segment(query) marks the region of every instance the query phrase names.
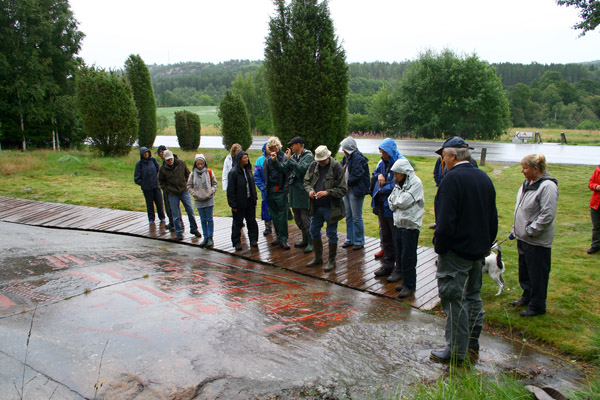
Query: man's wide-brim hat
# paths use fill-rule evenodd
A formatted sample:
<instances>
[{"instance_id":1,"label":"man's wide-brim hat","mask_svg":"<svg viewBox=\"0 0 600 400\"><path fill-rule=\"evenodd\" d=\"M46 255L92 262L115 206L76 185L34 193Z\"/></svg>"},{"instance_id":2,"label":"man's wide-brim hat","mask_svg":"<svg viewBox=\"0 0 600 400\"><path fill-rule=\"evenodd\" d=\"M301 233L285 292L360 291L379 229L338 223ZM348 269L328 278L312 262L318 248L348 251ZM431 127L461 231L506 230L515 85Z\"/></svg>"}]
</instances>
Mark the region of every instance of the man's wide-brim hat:
<instances>
[{"instance_id":1,"label":"man's wide-brim hat","mask_svg":"<svg viewBox=\"0 0 600 400\"><path fill-rule=\"evenodd\" d=\"M325 145L321 145L316 148L315 153L315 158L314 156L315 161L322 161L330 157L331 153Z\"/></svg>"},{"instance_id":2,"label":"man's wide-brim hat","mask_svg":"<svg viewBox=\"0 0 600 400\"><path fill-rule=\"evenodd\" d=\"M443 144L441 148L434 153L436 153L440 155L442 155L444 147L445 148L464 148L468 149L473 150L473 147L469 147L467 143L460 137L456 136L446 140Z\"/></svg>"}]
</instances>

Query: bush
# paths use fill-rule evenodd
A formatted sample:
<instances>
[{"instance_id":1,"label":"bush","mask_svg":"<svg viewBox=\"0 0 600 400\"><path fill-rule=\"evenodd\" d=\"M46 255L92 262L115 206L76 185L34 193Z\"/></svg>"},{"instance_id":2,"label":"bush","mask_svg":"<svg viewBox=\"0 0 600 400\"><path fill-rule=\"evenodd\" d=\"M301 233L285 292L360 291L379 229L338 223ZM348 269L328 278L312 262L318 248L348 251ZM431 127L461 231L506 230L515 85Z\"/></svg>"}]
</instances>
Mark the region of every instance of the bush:
<instances>
[{"instance_id":1,"label":"bush","mask_svg":"<svg viewBox=\"0 0 600 400\"><path fill-rule=\"evenodd\" d=\"M595 121L585 120L577 125L577 129L582 130L600 130L600 121Z\"/></svg>"},{"instance_id":2,"label":"bush","mask_svg":"<svg viewBox=\"0 0 600 400\"><path fill-rule=\"evenodd\" d=\"M244 151L248 149L252 143L252 137L248 115L245 104L242 98L239 94L234 94L228 90L220 104L218 115L221 121L223 140L223 145L228 151L234 143L239 143Z\"/></svg>"},{"instance_id":3,"label":"bush","mask_svg":"<svg viewBox=\"0 0 600 400\"><path fill-rule=\"evenodd\" d=\"M348 126L347 130L348 134L356 133L361 132L368 132L372 131L373 126L373 122L370 116L366 115L358 114L348 114Z\"/></svg>"},{"instance_id":4,"label":"bush","mask_svg":"<svg viewBox=\"0 0 600 400\"><path fill-rule=\"evenodd\" d=\"M175 127L179 145L182 150L187 151L194 151L199 147L200 141L201 124L199 115L189 111L183 111L175 112Z\"/></svg>"},{"instance_id":5,"label":"bush","mask_svg":"<svg viewBox=\"0 0 600 400\"><path fill-rule=\"evenodd\" d=\"M108 73L104 70L84 67L80 71L76 79L76 88L77 102L83 123L84 131L94 147L105 156L114 156L127 155L136 139L138 134L137 110L134 101L131 87L124 78L114 73Z\"/></svg>"}]
</instances>

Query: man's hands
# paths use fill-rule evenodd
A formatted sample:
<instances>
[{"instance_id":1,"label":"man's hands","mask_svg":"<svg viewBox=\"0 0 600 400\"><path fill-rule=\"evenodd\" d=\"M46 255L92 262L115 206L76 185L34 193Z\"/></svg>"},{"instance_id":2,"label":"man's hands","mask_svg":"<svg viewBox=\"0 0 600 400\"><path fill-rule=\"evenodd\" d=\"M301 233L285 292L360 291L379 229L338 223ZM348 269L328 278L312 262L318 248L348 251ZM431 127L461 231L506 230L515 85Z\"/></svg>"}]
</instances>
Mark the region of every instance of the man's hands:
<instances>
[{"instance_id":1,"label":"man's hands","mask_svg":"<svg viewBox=\"0 0 600 400\"><path fill-rule=\"evenodd\" d=\"M313 190L312 189L309 193L309 197L313 198L314 199L319 199L323 197L328 196L328 192L326 191L322 191L316 192Z\"/></svg>"}]
</instances>

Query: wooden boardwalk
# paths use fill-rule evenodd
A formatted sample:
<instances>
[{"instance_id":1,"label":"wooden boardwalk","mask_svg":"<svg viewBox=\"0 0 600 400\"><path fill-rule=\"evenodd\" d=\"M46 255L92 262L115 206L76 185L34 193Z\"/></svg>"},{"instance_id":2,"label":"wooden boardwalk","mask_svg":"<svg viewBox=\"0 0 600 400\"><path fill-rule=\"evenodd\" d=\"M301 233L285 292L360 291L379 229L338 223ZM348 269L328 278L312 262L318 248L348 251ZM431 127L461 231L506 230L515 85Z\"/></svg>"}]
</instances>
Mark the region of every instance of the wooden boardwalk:
<instances>
[{"instance_id":1,"label":"wooden boardwalk","mask_svg":"<svg viewBox=\"0 0 600 400\"><path fill-rule=\"evenodd\" d=\"M259 248L250 248L245 229L242 235L243 250L237 252L232 246L230 236L232 219L225 217L214 217L214 246L213 250L235 255L252 261L269 264L352 288L395 299L398 292L394 289L399 283L387 283L385 278L376 278L372 273L381 266L381 262L373 256L379 249L379 239L367 237L364 249L355 251L351 248L343 249L341 245L345 239L345 233L339 233L339 246L336 260L337 268L330 273L323 272L323 267L306 268L306 264L312 259L312 253L305 255L301 249L295 249L292 244L301 241L301 234L292 220L289 225L289 242L293 249L286 251L269 244L276 238L272 235L263 237L264 224L259 220ZM148 225L146 212L136 212L9 198L0 196L0 221L47 227L124 234L161 240L175 240L175 234L164 228L164 224ZM435 268L436 255L432 248L418 247L417 289L411 305L416 308L430 311L439 301ZM186 226L183 240L178 242L194 246L199 244L202 240L189 234L187 217L184 213L183 221ZM327 257L327 243L323 232L325 262Z\"/></svg>"}]
</instances>

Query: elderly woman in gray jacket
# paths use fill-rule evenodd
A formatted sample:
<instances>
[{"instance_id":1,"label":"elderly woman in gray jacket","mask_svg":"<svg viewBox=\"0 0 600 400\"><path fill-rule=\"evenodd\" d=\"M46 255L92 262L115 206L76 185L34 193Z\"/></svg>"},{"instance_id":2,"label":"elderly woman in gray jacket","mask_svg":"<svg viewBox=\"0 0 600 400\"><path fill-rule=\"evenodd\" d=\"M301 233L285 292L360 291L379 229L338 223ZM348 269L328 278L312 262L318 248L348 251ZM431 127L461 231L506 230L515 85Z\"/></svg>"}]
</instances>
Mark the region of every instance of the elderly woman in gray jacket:
<instances>
[{"instance_id":1,"label":"elderly woman in gray jacket","mask_svg":"<svg viewBox=\"0 0 600 400\"><path fill-rule=\"evenodd\" d=\"M395 187L388 198L389 207L393 211L394 229L394 240L396 256L395 268L387 281L395 281L402 280L402 284L396 287L399 298L408 298L414 295L416 288L416 271L418 242L424 211L424 189L420 178L416 176L413 168L407 159L401 158L396 161L391 168L394 174ZM398 279L394 279L397 274Z\"/></svg>"},{"instance_id":2,"label":"elderly woman in gray jacket","mask_svg":"<svg viewBox=\"0 0 600 400\"><path fill-rule=\"evenodd\" d=\"M530 154L521 160L522 172L526 179L518 191L512 232L517 239L517 243L519 262L519 282L523 292L521 298L510 304L517 308L524 306L528 307L519 314L524 317L530 317L546 313L546 306L547 290L551 265L551 248L554 236L554 228L558 197L558 187L557 180L546 171L546 160L542 154Z\"/></svg>"}]
</instances>

